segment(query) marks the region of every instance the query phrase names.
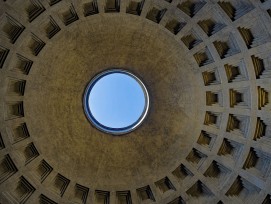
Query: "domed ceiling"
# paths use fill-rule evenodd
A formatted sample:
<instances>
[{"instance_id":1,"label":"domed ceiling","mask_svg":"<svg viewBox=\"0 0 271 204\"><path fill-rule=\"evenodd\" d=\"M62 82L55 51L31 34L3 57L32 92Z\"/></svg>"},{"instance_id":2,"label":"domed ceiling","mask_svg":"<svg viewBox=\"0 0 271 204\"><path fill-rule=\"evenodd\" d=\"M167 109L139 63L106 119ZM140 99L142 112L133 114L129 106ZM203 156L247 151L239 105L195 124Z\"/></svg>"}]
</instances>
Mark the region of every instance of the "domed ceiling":
<instances>
[{"instance_id":1,"label":"domed ceiling","mask_svg":"<svg viewBox=\"0 0 271 204\"><path fill-rule=\"evenodd\" d=\"M44 204L67 203L121 204L154 203L169 204L192 203L271 203L271 116L270 112L271 70L271 0L76 0L6 0L0 2L0 185L0 204L17 203ZM90 80L99 73L109 69L124 69L138 76L146 86L150 96L150 110L142 125L131 133L119 136L107 134L96 129L88 120L84 113L83 102L84 91Z\"/></svg>"}]
</instances>

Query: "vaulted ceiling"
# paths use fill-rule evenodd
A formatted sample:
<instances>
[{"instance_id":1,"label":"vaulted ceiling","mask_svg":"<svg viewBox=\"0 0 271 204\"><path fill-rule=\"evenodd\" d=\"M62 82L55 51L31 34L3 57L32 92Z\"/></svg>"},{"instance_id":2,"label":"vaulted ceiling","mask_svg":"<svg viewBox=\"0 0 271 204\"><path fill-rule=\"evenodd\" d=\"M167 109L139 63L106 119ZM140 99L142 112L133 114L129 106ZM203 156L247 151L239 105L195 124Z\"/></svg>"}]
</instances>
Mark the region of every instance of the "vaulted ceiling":
<instances>
[{"instance_id":1,"label":"vaulted ceiling","mask_svg":"<svg viewBox=\"0 0 271 204\"><path fill-rule=\"evenodd\" d=\"M271 84L271 0L50 0L2 0L0 4L0 203L38 203L45 204L68 203L122 204L153 203L170 204L189 203L271 203L271 108L270 104ZM146 86L150 95L150 110L144 123L133 132L120 136L115 136L101 132L91 125L84 113L83 96L86 86L95 75L110 68L127 70L139 77Z\"/></svg>"}]
</instances>

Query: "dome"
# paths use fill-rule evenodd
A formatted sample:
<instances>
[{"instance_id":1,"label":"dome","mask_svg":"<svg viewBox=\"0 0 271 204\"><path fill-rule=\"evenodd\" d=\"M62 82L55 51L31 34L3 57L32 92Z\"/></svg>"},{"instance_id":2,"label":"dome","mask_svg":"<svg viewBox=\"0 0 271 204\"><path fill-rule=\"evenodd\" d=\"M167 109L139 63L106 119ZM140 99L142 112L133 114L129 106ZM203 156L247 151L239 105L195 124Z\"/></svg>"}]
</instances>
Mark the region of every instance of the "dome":
<instances>
[{"instance_id":1,"label":"dome","mask_svg":"<svg viewBox=\"0 0 271 204\"><path fill-rule=\"evenodd\" d=\"M197 203L271 203L271 108L270 103L271 79L271 0L65 0L2 0L0 4L0 191L0 203L53 204L57 203L108 204L157 203L162 204ZM89 119L84 109L84 94L92 78L109 70L118 70L130 73L143 82L148 94L148 110L138 127L121 135L99 130Z\"/></svg>"}]
</instances>

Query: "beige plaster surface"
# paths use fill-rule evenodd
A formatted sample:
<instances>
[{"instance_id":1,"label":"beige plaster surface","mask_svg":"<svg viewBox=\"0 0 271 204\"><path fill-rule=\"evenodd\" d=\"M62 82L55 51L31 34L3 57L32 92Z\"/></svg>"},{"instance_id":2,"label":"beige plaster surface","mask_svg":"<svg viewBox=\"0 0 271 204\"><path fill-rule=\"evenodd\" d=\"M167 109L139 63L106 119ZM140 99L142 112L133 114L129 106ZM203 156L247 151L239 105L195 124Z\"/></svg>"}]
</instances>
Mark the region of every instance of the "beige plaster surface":
<instances>
[{"instance_id":1,"label":"beige plaster surface","mask_svg":"<svg viewBox=\"0 0 271 204\"><path fill-rule=\"evenodd\" d=\"M25 117L34 140L46 160L57 170L69 178L94 187L110 189L124 189L132 186L139 187L155 180L177 167L180 161L185 158L191 146L197 137L199 108L203 101L197 93L199 84L194 82L200 81L193 72L187 59L173 37L165 31L160 31L157 25L131 16L124 18L120 15L105 17L97 17L90 21L82 21L72 26L64 33L60 34L46 46L40 56L41 60L35 63L26 87L25 102ZM90 79L100 72L111 68L119 68L128 70L140 77L147 87L150 95L150 111L144 123L134 132L121 136L115 136L103 133L93 127L85 117L82 105L84 90ZM104 25L97 27L93 25Z\"/></svg>"}]
</instances>

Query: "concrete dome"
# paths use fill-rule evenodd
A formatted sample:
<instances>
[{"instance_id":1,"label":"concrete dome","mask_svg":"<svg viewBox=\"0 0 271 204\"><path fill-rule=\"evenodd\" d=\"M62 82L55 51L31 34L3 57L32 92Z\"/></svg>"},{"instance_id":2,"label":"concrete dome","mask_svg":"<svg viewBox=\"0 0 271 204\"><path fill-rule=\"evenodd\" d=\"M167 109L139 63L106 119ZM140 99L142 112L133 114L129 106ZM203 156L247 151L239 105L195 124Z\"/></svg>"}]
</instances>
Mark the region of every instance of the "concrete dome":
<instances>
[{"instance_id":1,"label":"concrete dome","mask_svg":"<svg viewBox=\"0 0 271 204\"><path fill-rule=\"evenodd\" d=\"M153 203L167 204L190 203L271 203L271 115L270 108L271 72L271 0L263 0L79 0L8 0L0 2L0 175L0 203L39 203L43 204L66 203L122 204ZM84 91L90 80L99 73L111 68L127 70L139 77L147 87L150 97L150 110L143 124L133 132L120 136L103 133L90 124L84 113L83 100Z\"/></svg>"}]
</instances>

